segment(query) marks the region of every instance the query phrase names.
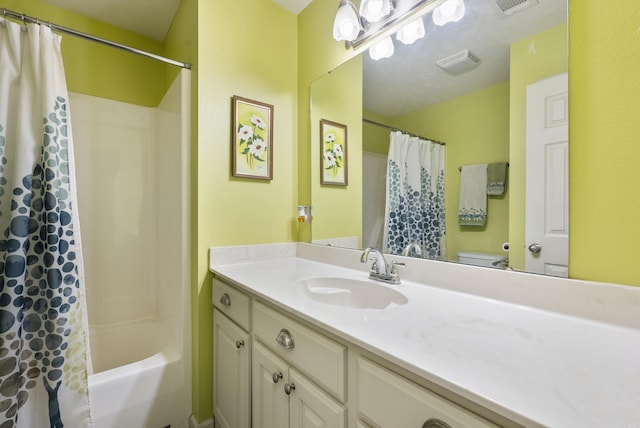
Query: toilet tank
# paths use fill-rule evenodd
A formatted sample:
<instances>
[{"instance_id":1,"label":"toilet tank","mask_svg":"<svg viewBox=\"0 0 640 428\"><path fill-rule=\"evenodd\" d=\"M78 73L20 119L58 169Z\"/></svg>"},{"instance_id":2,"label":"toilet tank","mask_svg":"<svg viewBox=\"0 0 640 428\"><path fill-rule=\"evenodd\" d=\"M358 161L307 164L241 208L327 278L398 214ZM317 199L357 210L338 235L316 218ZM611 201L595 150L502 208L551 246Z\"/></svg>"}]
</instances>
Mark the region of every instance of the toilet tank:
<instances>
[{"instance_id":1,"label":"toilet tank","mask_svg":"<svg viewBox=\"0 0 640 428\"><path fill-rule=\"evenodd\" d=\"M459 252L457 255L458 262L464 264L487 267L502 269L506 268L507 262L506 264L507 257L504 255L488 253L474 252Z\"/></svg>"}]
</instances>

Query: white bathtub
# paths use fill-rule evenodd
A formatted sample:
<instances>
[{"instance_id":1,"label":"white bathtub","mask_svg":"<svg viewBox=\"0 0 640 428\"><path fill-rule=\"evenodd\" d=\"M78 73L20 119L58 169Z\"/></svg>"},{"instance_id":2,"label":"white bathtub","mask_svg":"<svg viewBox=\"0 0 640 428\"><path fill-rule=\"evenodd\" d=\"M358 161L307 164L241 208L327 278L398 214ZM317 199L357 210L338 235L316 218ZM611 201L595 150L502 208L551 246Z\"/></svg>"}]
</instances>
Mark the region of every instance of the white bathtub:
<instances>
[{"instance_id":1,"label":"white bathtub","mask_svg":"<svg viewBox=\"0 0 640 428\"><path fill-rule=\"evenodd\" d=\"M91 344L93 356L94 374L89 375L89 388L94 428L161 428L169 426L178 428L186 426L184 402L185 372L179 349L166 334L167 330L161 322L144 321L116 326L91 327Z\"/></svg>"}]
</instances>

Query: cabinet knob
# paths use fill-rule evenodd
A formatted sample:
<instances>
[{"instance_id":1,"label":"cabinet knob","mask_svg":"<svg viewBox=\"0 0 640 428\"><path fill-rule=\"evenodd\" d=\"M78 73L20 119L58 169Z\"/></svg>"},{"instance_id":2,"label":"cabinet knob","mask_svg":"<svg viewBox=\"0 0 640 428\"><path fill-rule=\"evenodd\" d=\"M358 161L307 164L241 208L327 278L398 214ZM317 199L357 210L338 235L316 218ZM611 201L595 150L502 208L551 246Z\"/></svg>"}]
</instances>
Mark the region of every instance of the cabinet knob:
<instances>
[{"instance_id":1,"label":"cabinet knob","mask_svg":"<svg viewBox=\"0 0 640 428\"><path fill-rule=\"evenodd\" d=\"M295 346L295 342L290 332L286 329L281 329L276 338L276 342L280 345L286 349L293 349Z\"/></svg>"},{"instance_id":2,"label":"cabinet knob","mask_svg":"<svg viewBox=\"0 0 640 428\"><path fill-rule=\"evenodd\" d=\"M245 345L245 342L242 340L237 340L235 343L236 348L239 349Z\"/></svg>"},{"instance_id":3,"label":"cabinet knob","mask_svg":"<svg viewBox=\"0 0 640 428\"><path fill-rule=\"evenodd\" d=\"M280 379L284 378L282 372L274 372L272 375L272 379L274 383L278 383Z\"/></svg>"},{"instance_id":4,"label":"cabinet knob","mask_svg":"<svg viewBox=\"0 0 640 428\"><path fill-rule=\"evenodd\" d=\"M445 422L441 420L433 418L431 418L426 421L422 426L422 428L451 428L451 426Z\"/></svg>"},{"instance_id":5,"label":"cabinet knob","mask_svg":"<svg viewBox=\"0 0 640 428\"><path fill-rule=\"evenodd\" d=\"M227 306L227 307L231 305L231 301L229 295L226 293L225 293L221 296L220 301L220 302L223 306Z\"/></svg>"},{"instance_id":6,"label":"cabinet knob","mask_svg":"<svg viewBox=\"0 0 640 428\"><path fill-rule=\"evenodd\" d=\"M291 383L286 383L284 386L284 390L287 395L290 395L295 388L295 384L293 382Z\"/></svg>"}]
</instances>

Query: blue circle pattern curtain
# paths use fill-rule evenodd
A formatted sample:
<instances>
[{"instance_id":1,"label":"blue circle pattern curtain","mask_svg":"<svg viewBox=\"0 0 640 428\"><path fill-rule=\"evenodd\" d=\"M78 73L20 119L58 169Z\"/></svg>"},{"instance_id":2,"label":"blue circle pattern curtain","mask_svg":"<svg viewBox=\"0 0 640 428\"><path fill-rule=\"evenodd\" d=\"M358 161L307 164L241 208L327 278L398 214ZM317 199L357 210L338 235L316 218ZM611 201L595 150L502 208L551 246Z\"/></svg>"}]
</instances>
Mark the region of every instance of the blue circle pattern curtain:
<instances>
[{"instance_id":1,"label":"blue circle pattern curtain","mask_svg":"<svg viewBox=\"0 0 640 428\"><path fill-rule=\"evenodd\" d=\"M444 173L445 157L445 146L405 134L398 131L391 132L387 168L386 199L385 219L383 237L383 252L398 255L410 244L416 244L421 248L422 258L437 259L446 259L445 212L445 177Z\"/></svg>"},{"instance_id":2,"label":"blue circle pattern curtain","mask_svg":"<svg viewBox=\"0 0 640 428\"><path fill-rule=\"evenodd\" d=\"M0 330L0 428L17 427L85 428L91 426L87 381L88 375L87 321L83 285L84 281L76 207L72 139L68 106L68 97L60 47L60 37L53 34L48 27L34 24L21 25L0 19Z\"/></svg>"}]
</instances>

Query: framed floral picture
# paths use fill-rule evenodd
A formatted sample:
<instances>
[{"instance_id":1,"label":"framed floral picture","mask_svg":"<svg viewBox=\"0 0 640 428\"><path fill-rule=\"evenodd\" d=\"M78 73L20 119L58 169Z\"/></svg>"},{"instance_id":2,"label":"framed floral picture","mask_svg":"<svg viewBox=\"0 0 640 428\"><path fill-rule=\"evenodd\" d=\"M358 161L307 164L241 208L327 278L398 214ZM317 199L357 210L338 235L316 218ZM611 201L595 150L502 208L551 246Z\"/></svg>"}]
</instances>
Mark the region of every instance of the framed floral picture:
<instances>
[{"instance_id":1,"label":"framed floral picture","mask_svg":"<svg viewBox=\"0 0 640 428\"><path fill-rule=\"evenodd\" d=\"M326 185L348 186L348 181L347 139L347 126L342 124L323 119L320 119L320 126L321 170L321 184Z\"/></svg>"},{"instance_id":2,"label":"framed floral picture","mask_svg":"<svg viewBox=\"0 0 640 428\"><path fill-rule=\"evenodd\" d=\"M233 95L232 164L232 174L236 177L271 180L273 175L273 117L274 109L272 105Z\"/></svg>"}]
</instances>

